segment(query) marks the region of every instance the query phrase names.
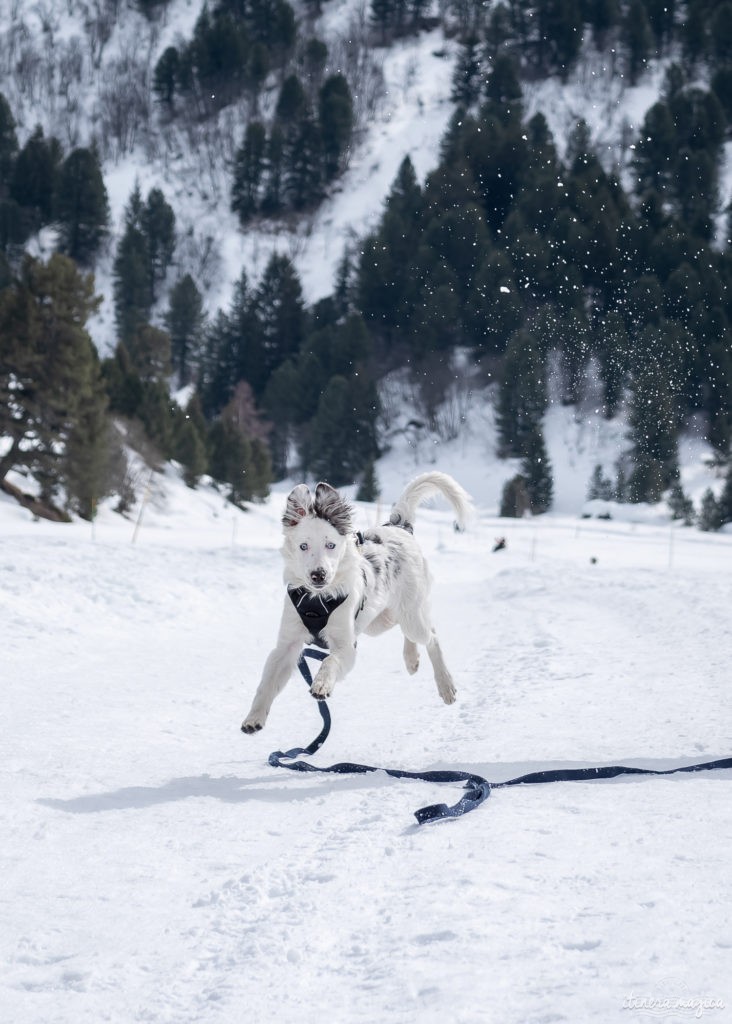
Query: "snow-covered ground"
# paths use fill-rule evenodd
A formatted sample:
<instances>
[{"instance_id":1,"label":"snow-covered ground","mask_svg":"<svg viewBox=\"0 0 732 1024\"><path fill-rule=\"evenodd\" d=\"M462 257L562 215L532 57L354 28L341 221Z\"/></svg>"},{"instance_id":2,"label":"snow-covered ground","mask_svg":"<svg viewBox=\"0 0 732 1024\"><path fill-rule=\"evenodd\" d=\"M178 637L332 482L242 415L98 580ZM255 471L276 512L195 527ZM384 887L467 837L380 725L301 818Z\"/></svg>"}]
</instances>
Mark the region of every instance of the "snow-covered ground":
<instances>
[{"instance_id":1,"label":"snow-covered ground","mask_svg":"<svg viewBox=\"0 0 732 1024\"><path fill-rule=\"evenodd\" d=\"M282 597L278 522L285 491L244 515L209 491L190 492L170 477L164 494L156 489L133 545L133 524L105 510L95 527L40 523L0 494L0 609L4 708L0 864L0 1021L16 1024L293 1022L314 1018L344 1024L616 1022L730 1020L731 773L564 784L499 791L467 818L419 828L411 812L426 803L459 798L459 790L386 778L302 776L268 768L267 753L311 740L320 726L316 707L298 678L282 694L263 733L246 738L238 730L277 625ZM732 537L676 528L546 517L538 521L498 521L483 507L468 533L454 534L447 511L422 509L416 529L433 569L435 618L459 691L457 704L445 708L424 666L414 678L405 674L397 635L361 641L357 668L330 700L335 725L318 763L350 760L413 769L463 767L496 781L537 768L612 763L666 767L731 755ZM358 525L380 521L384 511L361 505ZM506 550L491 552L498 535L507 537Z\"/></svg>"}]
</instances>

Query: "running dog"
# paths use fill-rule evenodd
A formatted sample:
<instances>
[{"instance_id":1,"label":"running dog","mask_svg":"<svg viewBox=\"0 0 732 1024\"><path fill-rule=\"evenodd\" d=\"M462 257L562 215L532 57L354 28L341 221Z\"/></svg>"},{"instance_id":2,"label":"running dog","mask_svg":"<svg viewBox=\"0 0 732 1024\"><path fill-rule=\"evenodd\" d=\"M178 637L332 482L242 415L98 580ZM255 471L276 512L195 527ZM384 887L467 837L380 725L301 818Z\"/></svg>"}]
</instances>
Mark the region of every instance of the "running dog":
<instances>
[{"instance_id":1,"label":"running dog","mask_svg":"<svg viewBox=\"0 0 732 1024\"><path fill-rule=\"evenodd\" d=\"M364 633L374 637L398 624L404 635L403 656L408 673L415 674L419 665L419 645L426 647L439 693L446 705L455 702L455 686L444 661L431 618L429 599L431 580L428 566L412 533L416 509L434 494L442 494L451 504L461 529L472 509L470 497L451 476L437 471L421 474L409 484L392 508L388 523L377 529L356 533L353 528L353 510L335 488L321 481L312 495L306 484L297 485L288 496L282 521L284 534L284 579L287 589L277 643L266 661L261 680L249 712L241 727L245 733L253 733L263 728L273 702L294 671L305 643L311 642L328 650L310 690L315 699L328 699L336 683L352 671L356 656L357 634Z\"/></svg>"}]
</instances>

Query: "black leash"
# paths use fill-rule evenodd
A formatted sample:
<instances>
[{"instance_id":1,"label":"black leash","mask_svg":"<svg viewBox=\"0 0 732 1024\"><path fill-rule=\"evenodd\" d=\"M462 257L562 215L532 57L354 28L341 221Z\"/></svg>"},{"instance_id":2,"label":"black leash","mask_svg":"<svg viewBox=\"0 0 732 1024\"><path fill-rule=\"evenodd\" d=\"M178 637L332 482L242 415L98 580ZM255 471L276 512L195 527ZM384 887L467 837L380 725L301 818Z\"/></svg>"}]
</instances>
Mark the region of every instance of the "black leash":
<instances>
[{"instance_id":1,"label":"black leash","mask_svg":"<svg viewBox=\"0 0 732 1024\"><path fill-rule=\"evenodd\" d=\"M342 774L363 774L381 771L394 778L419 780L438 783L464 782L466 794L453 806L443 803L426 806L414 812L418 823L458 817L477 807L487 799L491 790L525 784L534 784L564 781L582 781L614 778L620 775L651 775L658 776L714 770L732 769L732 757L665 770L637 768L625 766L612 766L546 770L529 773L503 782L492 783L477 774L458 770L440 770L417 772L344 762L320 768L305 761L282 762L304 755L312 755L322 746L330 732L331 718L326 702L318 700L318 708L324 725L317 737L306 747L297 747L285 752L275 751L269 755L268 762L271 766L302 772ZM328 656L328 651L306 648L301 655L298 667L308 687L312 687L312 676L305 658L313 658L322 661Z\"/></svg>"}]
</instances>

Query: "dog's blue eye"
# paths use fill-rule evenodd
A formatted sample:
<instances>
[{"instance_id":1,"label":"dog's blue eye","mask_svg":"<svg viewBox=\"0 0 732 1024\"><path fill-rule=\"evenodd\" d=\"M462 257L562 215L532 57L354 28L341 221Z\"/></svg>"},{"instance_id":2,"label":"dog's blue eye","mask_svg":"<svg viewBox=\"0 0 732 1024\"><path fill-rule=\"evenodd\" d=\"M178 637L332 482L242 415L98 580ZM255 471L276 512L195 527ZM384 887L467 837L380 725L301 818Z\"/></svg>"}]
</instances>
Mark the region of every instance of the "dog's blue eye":
<instances>
[{"instance_id":1,"label":"dog's blue eye","mask_svg":"<svg viewBox=\"0 0 732 1024\"><path fill-rule=\"evenodd\" d=\"M304 542L300 544L300 550L305 551L308 549L308 544Z\"/></svg>"},{"instance_id":2,"label":"dog's blue eye","mask_svg":"<svg viewBox=\"0 0 732 1024\"><path fill-rule=\"evenodd\" d=\"M335 544L334 542L327 542L325 546L326 546L326 548L330 550L334 549L336 545Z\"/></svg>"}]
</instances>

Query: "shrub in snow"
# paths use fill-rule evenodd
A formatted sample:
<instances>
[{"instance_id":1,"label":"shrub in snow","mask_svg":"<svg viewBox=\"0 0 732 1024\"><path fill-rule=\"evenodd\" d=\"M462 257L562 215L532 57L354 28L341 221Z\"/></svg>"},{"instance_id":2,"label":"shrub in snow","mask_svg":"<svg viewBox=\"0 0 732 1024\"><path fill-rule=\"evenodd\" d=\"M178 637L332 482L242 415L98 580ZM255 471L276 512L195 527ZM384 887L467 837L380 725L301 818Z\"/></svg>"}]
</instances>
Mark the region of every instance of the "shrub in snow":
<instances>
[{"instance_id":1,"label":"shrub in snow","mask_svg":"<svg viewBox=\"0 0 732 1024\"><path fill-rule=\"evenodd\" d=\"M703 495L698 520L698 524L700 529L707 532L719 530L723 526L719 505L711 488L708 488Z\"/></svg>"},{"instance_id":2,"label":"shrub in snow","mask_svg":"<svg viewBox=\"0 0 732 1024\"><path fill-rule=\"evenodd\" d=\"M524 477L518 474L505 484L502 493L499 513L500 517L522 518L531 510L531 501Z\"/></svg>"}]
</instances>

